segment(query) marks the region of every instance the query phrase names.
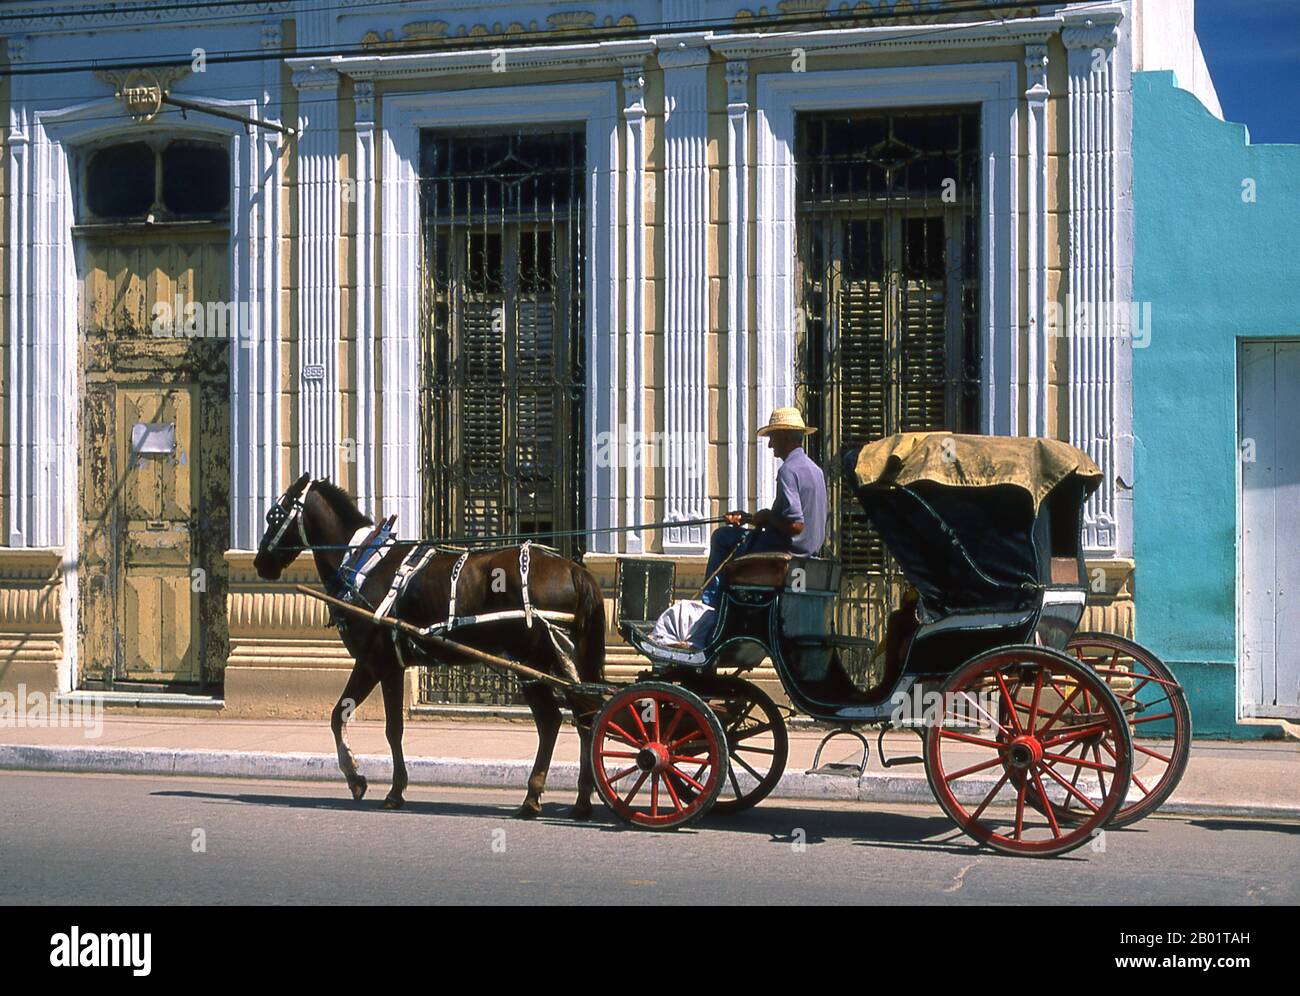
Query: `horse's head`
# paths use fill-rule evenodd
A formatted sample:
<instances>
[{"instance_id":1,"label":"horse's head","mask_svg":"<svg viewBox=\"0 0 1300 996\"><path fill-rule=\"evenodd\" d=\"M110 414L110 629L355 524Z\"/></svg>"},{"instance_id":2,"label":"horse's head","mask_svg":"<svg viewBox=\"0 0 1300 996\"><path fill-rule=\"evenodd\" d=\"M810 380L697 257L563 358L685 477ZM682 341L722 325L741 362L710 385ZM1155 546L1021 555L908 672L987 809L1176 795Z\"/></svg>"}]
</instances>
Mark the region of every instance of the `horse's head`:
<instances>
[{"instance_id":1,"label":"horse's head","mask_svg":"<svg viewBox=\"0 0 1300 996\"><path fill-rule=\"evenodd\" d=\"M303 523L304 505L311 486L310 474L305 473L292 484L268 511L266 515L267 528L259 544L254 566L259 576L266 580L276 580L307 544Z\"/></svg>"}]
</instances>

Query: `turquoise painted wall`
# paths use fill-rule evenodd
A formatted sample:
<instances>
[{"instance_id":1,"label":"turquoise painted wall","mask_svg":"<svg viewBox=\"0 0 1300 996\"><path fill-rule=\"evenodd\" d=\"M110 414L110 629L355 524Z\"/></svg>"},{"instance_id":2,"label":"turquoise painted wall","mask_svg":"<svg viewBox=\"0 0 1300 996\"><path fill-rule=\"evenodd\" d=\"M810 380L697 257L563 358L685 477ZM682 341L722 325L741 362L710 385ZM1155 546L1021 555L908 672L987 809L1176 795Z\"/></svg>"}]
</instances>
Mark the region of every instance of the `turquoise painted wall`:
<instances>
[{"instance_id":1,"label":"turquoise painted wall","mask_svg":"<svg viewBox=\"0 0 1300 996\"><path fill-rule=\"evenodd\" d=\"M1300 338L1300 145L1250 145L1245 127L1216 120L1192 95L1175 87L1172 72L1133 74L1133 195L1135 222L1134 301L1152 303L1148 345L1133 352L1133 397L1135 442L1134 539L1137 638L1169 663L1187 686L1197 736L1255 736L1265 731L1235 723L1237 488L1236 399L1238 342L1250 338ZM1254 180L1254 203L1243 200L1243 180Z\"/></svg>"}]
</instances>

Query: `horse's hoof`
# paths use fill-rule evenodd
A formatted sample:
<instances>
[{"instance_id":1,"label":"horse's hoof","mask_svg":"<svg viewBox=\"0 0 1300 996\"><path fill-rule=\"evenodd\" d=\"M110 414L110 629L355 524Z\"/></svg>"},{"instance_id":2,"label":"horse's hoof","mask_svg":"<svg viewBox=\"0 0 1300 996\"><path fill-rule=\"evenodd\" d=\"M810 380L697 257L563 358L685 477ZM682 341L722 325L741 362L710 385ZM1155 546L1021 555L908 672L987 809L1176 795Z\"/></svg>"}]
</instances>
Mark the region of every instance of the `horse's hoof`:
<instances>
[{"instance_id":1,"label":"horse's hoof","mask_svg":"<svg viewBox=\"0 0 1300 996\"><path fill-rule=\"evenodd\" d=\"M535 808L525 802L514 814L514 818L522 820L532 820L537 818L541 813L540 805Z\"/></svg>"},{"instance_id":2,"label":"horse's hoof","mask_svg":"<svg viewBox=\"0 0 1300 996\"><path fill-rule=\"evenodd\" d=\"M579 804L574 806L572 813L574 820L583 821L589 820L592 816L593 812L592 804Z\"/></svg>"},{"instance_id":3,"label":"horse's hoof","mask_svg":"<svg viewBox=\"0 0 1300 996\"><path fill-rule=\"evenodd\" d=\"M405 800L399 795L393 795L391 794L384 799L383 808L387 810L396 810L402 808Z\"/></svg>"},{"instance_id":4,"label":"horse's hoof","mask_svg":"<svg viewBox=\"0 0 1300 996\"><path fill-rule=\"evenodd\" d=\"M368 788L368 782L364 777L358 776L356 780L350 783L349 786L354 801L360 801L364 796Z\"/></svg>"}]
</instances>

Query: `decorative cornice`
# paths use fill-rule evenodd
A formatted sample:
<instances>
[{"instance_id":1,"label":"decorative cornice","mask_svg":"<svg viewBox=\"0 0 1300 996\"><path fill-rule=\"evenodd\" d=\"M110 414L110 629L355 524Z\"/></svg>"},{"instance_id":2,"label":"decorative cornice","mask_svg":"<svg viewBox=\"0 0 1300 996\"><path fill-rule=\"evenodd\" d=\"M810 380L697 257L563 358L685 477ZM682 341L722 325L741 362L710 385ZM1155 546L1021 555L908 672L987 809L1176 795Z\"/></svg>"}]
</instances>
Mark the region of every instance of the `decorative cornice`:
<instances>
[{"instance_id":1,"label":"decorative cornice","mask_svg":"<svg viewBox=\"0 0 1300 996\"><path fill-rule=\"evenodd\" d=\"M547 15L545 26L536 20L527 21L461 24L453 30L449 22L441 20L422 20L401 25L401 38L390 31L368 31L359 41L363 48L381 50L423 46L456 38L484 42L509 39L514 44L526 37L541 37L579 33L588 34L636 29L638 23L633 15L625 14L617 18L609 14L598 24L598 16L594 11L561 11Z\"/></svg>"},{"instance_id":2,"label":"decorative cornice","mask_svg":"<svg viewBox=\"0 0 1300 996\"><path fill-rule=\"evenodd\" d=\"M1117 11L1100 11L1088 16L1077 15L1073 16L1066 15L1061 33L1062 41L1067 49L1113 48L1118 42L1118 25L1123 15Z\"/></svg>"},{"instance_id":3,"label":"decorative cornice","mask_svg":"<svg viewBox=\"0 0 1300 996\"><path fill-rule=\"evenodd\" d=\"M639 62L634 65L625 66L623 72L624 113L628 116L645 113L645 80L643 64Z\"/></svg>"},{"instance_id":4,"label":"decorative cornice","mask_svg":"<svg viewBox=\"0 0 1300 996\"><path fill-rule=\"evenodd\" d=\"M727 61L725 72L728 95L728 108L747 106L749 70L748 61L741 59Z\"/></svg>"},{"instance_id":5,"label":"decorative cornice","mask_svg":"<svg viewBox=\"0 0 1300 996\"><path fill-rule=\"evenodd\" d=\"M294 71L291 78L293 86L299 91L314 90L324 91L329 90L337 90L341 80L339 72L332 68L318 68L318 63L312 61L309 66Z\"/></svg>"},{"instance_id":6,"label":"decorative cornice","mask_svg":"<svg viewBox=\"0 0 1300 996\"><path fill-rule=\"evenodd\" d=\"M320 58L285 59L291 69L307 69L314 66L326 66L353 77L387 79L487 72L498 55L503 54L511 69L570 69L597 66L625 66L638 56L643 58L655 52L655 43L649 39L561 45L529 46L491 50L464 50L430 53L406 53Z\"/></svg>"},{"instance_id":7,"label":"decorative cornice","mask_svg":"<svg viewBox=\"0 0 1300 996\"><path fill-rule=\"evenodd\" d=\"M265 21L263 25L260 40L262 50L273 51L280 49L283 44L283 31L281 21Z\"/></svg>"},{"instance_id":8,"label":"decorative cornice","mask_svg":"<svg viewBox=\"0 0 1300 996\"><path fill-rule=\"evenodd\" d=\"M50 8L30 7L8 12L7 27L42 32L80 30L90 27L137 24L175 20L176 10L170 5L159 6L154 0L137 0L137 2L117 2L111 6L100 3L93 4L84 12L69 10L66 2L53 3ZM229 24L232 19L260 19L271 13L292 13L298 0L254 0L246 3L199 3L186 7L186 19L199 24L210 17Z\"/></svg>"},{"instance_id":9,"label":"decorative cornice","mask_svg":"<svg viewBox=\"0 0 1300 996\"><path fill-rule=\"evenodd\" d=\"M916 50L940 48L965 48L1001 44L1022 44L1045 43L1063 26L1060 16L1042 16L1008 21L985 21L968 23L904 24L863 27L842 27L758 34L746 32L711 37L708 43L712 50L729 59L754 58L788 53L793 46L825 54L846 54L866 50Z\"/></svg>"},{"instance_id":10,"label":"decorative cornice","mask_svg":"<svg viewBox=\"0 0 1300 996\"><path fill-rule=\"evenodd\" d=\"M1031 44L1025 46L1025 53L1024 62L1026 69L1026 97L1030 99L1045 99L1050 95L1047 81L1049 58L1047 44Z\"/></svg>"},{"instance_id":11,"label":"decorative cornice","mask_svg":"<svg viewBox=\"0 0 1300 996\"><path fill-rule=\"evenodd\" d=\"M355 78L354 85L355 123L359 126L373 126L374 122L375 98L375 85L372 79L364 78Z\"/></svg>"},{"instance_id":12,"label":"decorative cornice","mask_svg":"<svg viewBox=\"0 0 1300 996\"><path fill-rule=\"evenodd\" d=\"M707 44L707 35L688 35L654 40L658 48L657 55L660 66L665 69L689 68L707 65L713 55Z\"/></svg>"}]
</instances>

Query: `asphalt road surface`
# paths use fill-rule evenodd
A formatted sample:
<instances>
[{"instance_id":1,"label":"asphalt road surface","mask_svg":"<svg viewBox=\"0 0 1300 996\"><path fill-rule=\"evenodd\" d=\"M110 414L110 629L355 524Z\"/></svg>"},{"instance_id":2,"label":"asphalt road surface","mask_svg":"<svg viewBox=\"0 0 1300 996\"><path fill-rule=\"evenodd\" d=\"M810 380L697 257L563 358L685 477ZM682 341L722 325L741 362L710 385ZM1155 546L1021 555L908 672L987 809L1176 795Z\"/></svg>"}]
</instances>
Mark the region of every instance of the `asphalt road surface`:
<instances>
[{"instance_id":1,"label":"asphalt road surface","mask_svg":"<svg viewBox=\"0 0 1300 996\"><path fill-rule=\"evenodd\" d=\"M541 820L525 823L510 818L524 792L411 788L406 809L392 813L379 809L386 786L373 785L365 802L351 803L342 784L125 776L0 772L0 903L65 904L515 903L962 904L1300 904L1300 823L1232 819L1158 816L1105 836L1103 846L1048 860L1005 857L976 847L956 832L937 807L768 802L748 813L668 834L623 829L600 807L591 823L568 819L569 793L550 795Z\"/></svg>"}]
</instances>

